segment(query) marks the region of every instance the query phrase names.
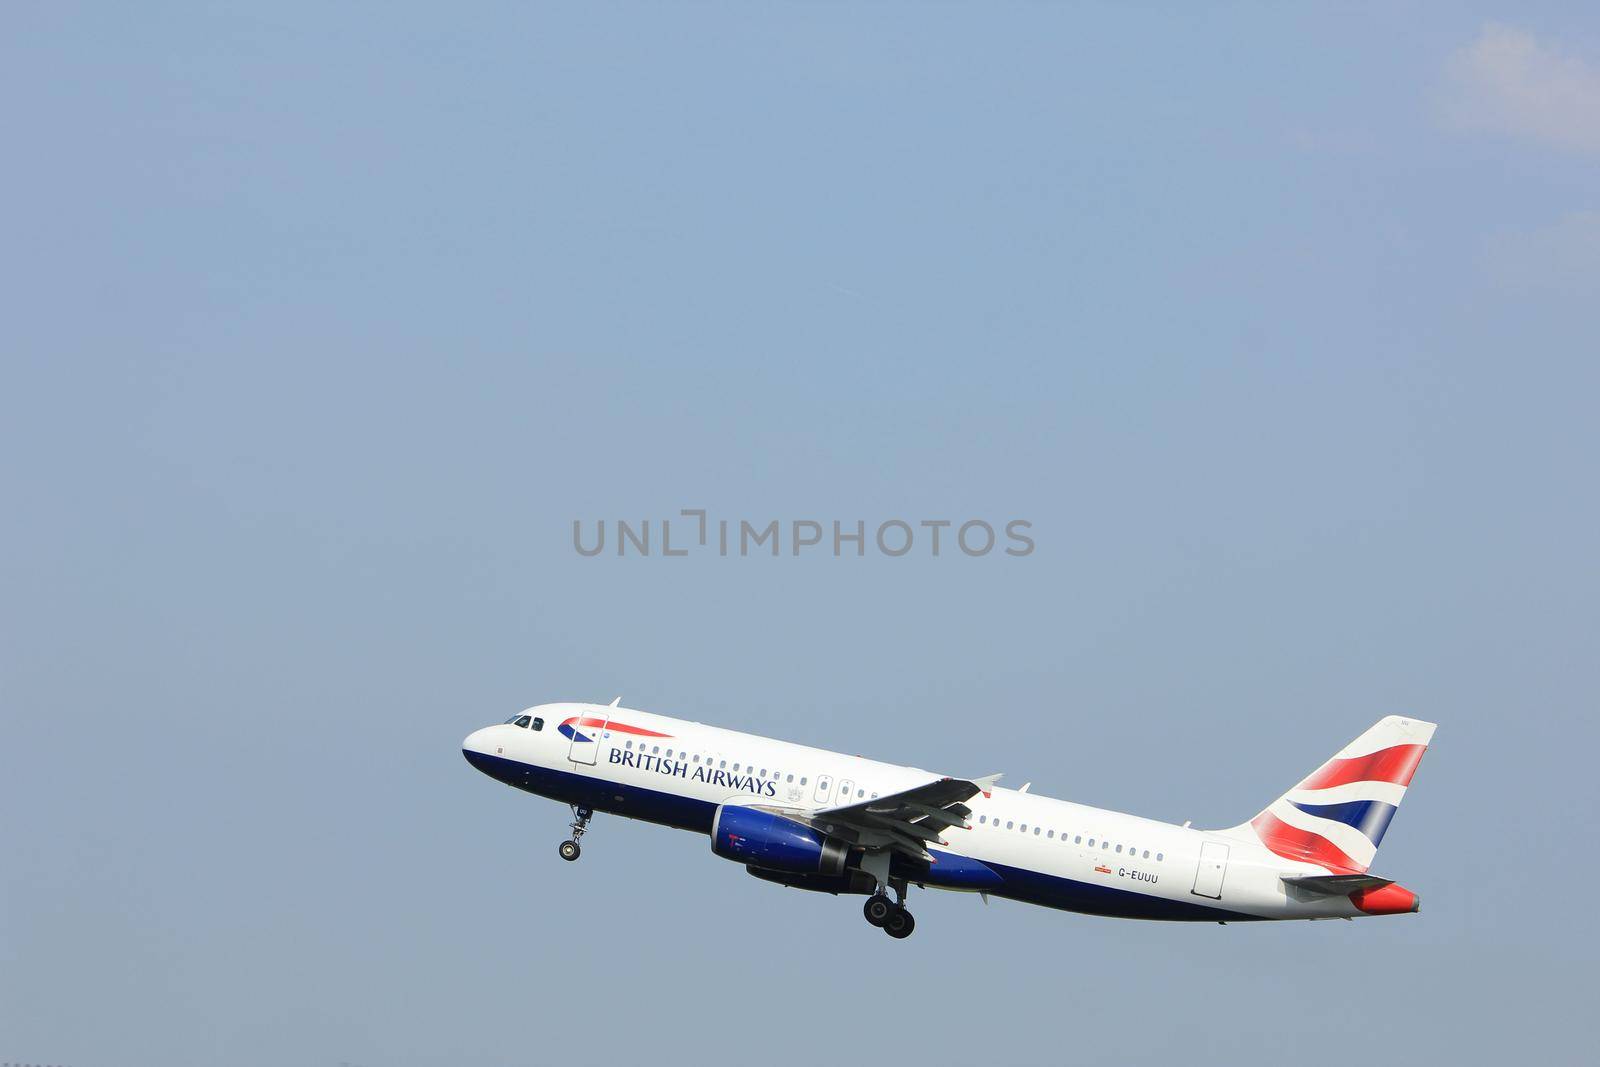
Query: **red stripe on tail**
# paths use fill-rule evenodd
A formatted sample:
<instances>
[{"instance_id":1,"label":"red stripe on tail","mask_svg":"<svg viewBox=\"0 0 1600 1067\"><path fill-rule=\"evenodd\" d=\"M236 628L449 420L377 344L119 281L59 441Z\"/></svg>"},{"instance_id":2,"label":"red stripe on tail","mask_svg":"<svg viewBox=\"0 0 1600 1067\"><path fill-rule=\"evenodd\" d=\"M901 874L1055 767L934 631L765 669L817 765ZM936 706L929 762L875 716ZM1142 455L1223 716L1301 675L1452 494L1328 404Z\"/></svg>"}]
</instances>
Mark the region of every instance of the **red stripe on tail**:
<instances>
[{"instance_id":1,"label":"red stripe on tail","mask_svg":"<svg viewBox=\"0 0 1600 1067\"><path fill-rule=\"evenodd\" d=\"M1324 867L1335 873L1365 873L1367 868L1351 858L1325 837L1284 823L1270 812L1263 812L1250 822L1258 836L1271 851L1283 858L1313 863Z\"/></svg>"},{"instance_id":2,"label":"red stripe on tail","mask_svg":"<svg viewBox=\"0 0 1600 1067\"><path fill-rule=\"evenodd\" d=\"M1355 782L1376 781L1408 786L1426 749L1425 745L1410 744L1393 746L1361 757L1331 760L1296 787L1302 789L1326 788Z\"/></svg>"}]
</instances>

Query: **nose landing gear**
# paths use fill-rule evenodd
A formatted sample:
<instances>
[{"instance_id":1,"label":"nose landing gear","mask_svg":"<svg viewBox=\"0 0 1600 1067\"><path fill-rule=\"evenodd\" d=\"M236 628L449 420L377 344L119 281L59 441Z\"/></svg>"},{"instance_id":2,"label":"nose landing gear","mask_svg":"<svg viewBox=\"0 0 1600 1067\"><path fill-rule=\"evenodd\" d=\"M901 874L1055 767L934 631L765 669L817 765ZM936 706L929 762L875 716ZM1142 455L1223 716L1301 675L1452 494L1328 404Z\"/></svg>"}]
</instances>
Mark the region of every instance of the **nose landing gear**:
<instances>
[{"instance_id":1,"label":"nose landing gear","mask_svg":"<svg viewBox=\"0 0 1600 1067\"><path fill-rule=\"evenodd\" d=\"M575 805L571 805L575 820L570 825L572 832L572 838L561 843L558 850L562 859L570 862L578 859L582 852L579 841L586 831L593 813L591 808Z\"/></svg>"}]
</instances>

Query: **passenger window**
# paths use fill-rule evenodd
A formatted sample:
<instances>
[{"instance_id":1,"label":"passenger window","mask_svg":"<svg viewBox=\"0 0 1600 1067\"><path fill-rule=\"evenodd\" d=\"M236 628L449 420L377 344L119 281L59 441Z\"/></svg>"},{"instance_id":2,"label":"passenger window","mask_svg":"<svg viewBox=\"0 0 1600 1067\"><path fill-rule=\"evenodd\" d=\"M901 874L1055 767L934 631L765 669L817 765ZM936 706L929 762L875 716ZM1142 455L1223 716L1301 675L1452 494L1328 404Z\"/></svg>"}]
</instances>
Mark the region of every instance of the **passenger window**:
<instances>
[{"instance_id":1,"label":"passenger window","mask_svg":"<svg viewBox=\"0 0 1600 1067\"><path fill-rule=\"evenodd\" d=\"M664 754L665 758L671 758L673 753L673 749L668 748Z\"/></svg>"},{"instance_id":2,"label":"passenger window","mask_svg":"<svg viewBox=\"0 0 1600 1067\"><path fill-rule=\"evenodd\" d=\"M656 745L658 746L653 746L652 750L652 754L660 754L660 746Z\"/></svg>"},{"instance_id":3,"label":"passenger window","mask_svg":"<svg viewBox=\"0 0 1600 1067\"><path fill-rule=\"evenodd\" d=\"M791 774L787 775L786 781L789 783L794 783L794 776L791 772Z\"/></svg>"},{"instance_id":4,"label":"passenger window","mask_svg":"<svg viewBox=\"0 0 1600 1067\"><path fill-rule=\"evenodd\" d=\"M734 772L738 772L740 769L740 763L735 762L732 768Z\"/></svg>"},{"instance_id":5,"label":"passenger window","mask_svg":"<svg viewBox=\"0 0 1600 1067\"><path fill-rule=\"evenodd\" d=\"M981 815L979 820L980 824L987 824L987 815Z\"/></svg>"},{"instance_id":6,"label":"passenger window","mask_svg":"<svg viewBox=\"0 0 1600 1067\"><path fill-rule=\"evenodd\" d=\"M1142 859L1150 859L1150 854L1148 850L1145 850L1142 855Z\"/></svg>"},{"instance_id":7,"label":"passenger window","mask_svg":"<svg viewBox=\"0 0 1600 1067\"><path fill-rule=\"evenodd\" d=\"M1014 821L1008 820L1006 824L1006 827L1008 830L1014 828Z\"/></svg>"},{"instance_id":8,"label":"passenger window","mask_svg":"<svg viewBox=\"0 0 1600 1067\"><path fill-rule=\"evenodd\" d=\"M1082 835L1076 835L1074 838L1074 844L1081 844L1083 840ZM1091 844L1092 846L1092 839Z\"/></svg>"},{"instance_id":9,"label":"passenger window","mask_svg":"<svg viewBox=\"0 0 1600 1067\"><path fill-rule=\"evenodd\" d=\"M699 763L701 759L699 754L695 754L693 757L693 763Z\"/></svg>"},{"instance_id":10,"label":"passenger window","mask_svg":"<svg viewBox=\"0 0 1600 1067\"><path fill-rule=\"evenodd\" d=\"M1047 832L1047 839L1054 839L1055 835L1055 831L1053 829Z\"/></svg>"},{"instance_id":11,"label":"passenger window","mask_svg":"<svg viewBox=\"0 0 1600 1067\"><path fill-rule=\"evenodd\" d=\"M801 777L799 785L803 786L807 784L807 777Z\"/></svg>"},{"instance_id":12,"label":"passenger window","mask_svg":"<svg viewBox=\"0 0 1600 1067\"><path fill-rule=\"evenodd\" d=\"M1036 837L1040 834L1040 828L1036 825L1033 832Z\"/></svg>"},{"instance_id":13,"label":"passenger window","mask_svg":"<svg viewBox=\"0 0 1600 1067\"><path fill-rule=\"evenodd\" d=\"M1095 839L1091 837L1088 842L1088 846L1092 849L1095 845Z\"/></svg>"},{"instance_id":14,"label":"passenger window","mask_svg":"<svg viewBox=\"0 0 1600 1067\"><path fill-rule=\"evenodd\" d=\"M719 769L726 769L727 765L726 759L719 762Z\"/></svg>"},{"instance_id":15,"label":"passenger window","mask_svg":"<svg viewBox=\"0 0 1600 1067\"><path fill-rule=\"evenodd\" d=\"M1120 844L1118 844L1115 850L1118 854L1122 853L1124 847Z\"/></svg>"},{"instance_id":16,"label":"passenger window","mask_svg":"<svg viewBox=\"0 0 1600 1067\"><path fill-rule=\"evenodd\" d=\"M1110 848L1110 842L1106 841L1102 841L1101 846L1102 850L1106 850Z\"/></svg>"},{"instance_id":17,"label":"passenger window","mask_svg":"<svg viewBox=\"0 0 1600 1067\"><path fill-rule=\"evenodd\" d=\"M1164 859L1163 853L1157 852L1156 859L1158 862Z\"/></svg>"},{"instance_id":18,"label":"passenger window","mask_svg":"<svg viewBox=\"0 0 1600 1067\"><path fill-rule=\"evenodd\" d=\"M545 721L540 717L535 717L532 721L532 730L536 731L541 731Z\"/></svg>"},{"instance_id":19,"label":"passenger window","mask_svg":"<svg viewBox=\"0 0 1600 1067\"><path fill-rule=\"evenodd\" d=\"M859 800L865 796L865 789L858 789L856 794Z\"/></svg>"}]
</instances>

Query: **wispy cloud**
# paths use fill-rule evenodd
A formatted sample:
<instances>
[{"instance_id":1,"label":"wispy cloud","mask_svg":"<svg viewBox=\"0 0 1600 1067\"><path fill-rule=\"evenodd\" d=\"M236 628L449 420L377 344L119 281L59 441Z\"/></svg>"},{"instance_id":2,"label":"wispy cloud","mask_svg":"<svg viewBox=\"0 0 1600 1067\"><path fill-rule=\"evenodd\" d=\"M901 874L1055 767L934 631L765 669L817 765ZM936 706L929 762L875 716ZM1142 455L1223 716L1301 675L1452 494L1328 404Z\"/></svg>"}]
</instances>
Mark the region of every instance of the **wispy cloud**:
<instances>
[{"instance_id":1,"label":"wispy cloud","mask_svg":"<svg viewBox=\"0 0 1600 1067\"><path fill-rule=\"evenodd\" d=\"M1567 150L1600 153L1600 70L1539 40L1529 32L1506 24L1486 24L1476 40L1450 57L1445 105L1447 116L1462 127L1525 137Z\"/></svg>"}]
</instances>

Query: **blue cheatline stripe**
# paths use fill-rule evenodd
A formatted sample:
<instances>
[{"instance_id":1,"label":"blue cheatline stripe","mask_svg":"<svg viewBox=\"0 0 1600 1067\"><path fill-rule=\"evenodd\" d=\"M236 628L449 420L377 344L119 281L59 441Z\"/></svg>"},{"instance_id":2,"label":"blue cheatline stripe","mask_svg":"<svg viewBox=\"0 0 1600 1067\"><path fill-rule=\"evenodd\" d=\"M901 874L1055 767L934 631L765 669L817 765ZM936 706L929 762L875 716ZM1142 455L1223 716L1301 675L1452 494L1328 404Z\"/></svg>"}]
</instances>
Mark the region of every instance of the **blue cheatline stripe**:
<instances>
[{"instance_id":1,"label":"blue cheatline stripe","mask_svg":"<svg viewBox=\"0 0 1600 1067\"><path fill-rule=\"evenodd\" d=\"M914 883L963 889L981 889L993 895L1064 910L1116 917L1187 921L1249 921L1259 917L1183 900L1170 900L1103 884L1082 882L1037 871L938 853L948 868L941 872L938 865L897 864L894 873ZM491 778L525 791L633 818L709 834L716 804L641 787L610 782L597 777L541 767L497 756L463 750L467 761ZM992 885L984 875L999 877L1001 885Z\"/></svg>"},{"instance_id":2,"label":"blue cheatline stripe","mask_svg":"<svg viewBox=\"0 0 1600 1067\"><path fill-rule=\"evenodd\" d=\"M1289 802L1296 808L1314 816L1344 823L1363 833L1376 847L1381 841L1391 820L1397 809L1394 805L1372 799L1325 805L1315 805L1294 801Z\"/></svg>"}]
</instances>

